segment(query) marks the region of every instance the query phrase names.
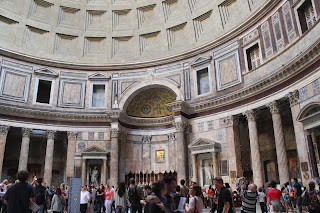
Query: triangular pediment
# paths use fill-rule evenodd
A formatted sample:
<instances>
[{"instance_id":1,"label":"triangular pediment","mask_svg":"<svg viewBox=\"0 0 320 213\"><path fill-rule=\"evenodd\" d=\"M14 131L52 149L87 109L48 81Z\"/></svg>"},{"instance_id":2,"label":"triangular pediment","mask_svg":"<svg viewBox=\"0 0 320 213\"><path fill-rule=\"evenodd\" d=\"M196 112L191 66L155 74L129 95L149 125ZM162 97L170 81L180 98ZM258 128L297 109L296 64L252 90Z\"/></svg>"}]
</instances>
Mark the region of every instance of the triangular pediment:
<instances>
[{"instance_id":1,"label":"triangular pediment","mask_svg":"<svg viewBox=\"0 0 320 213\"><path fill-rule=\"evenodd\" d=\"M82 153L107 153L107 150L105 150L99 147L94 145L95 146L91 146L83 150L82 149Z\"/></svg>"},{"instance_id":2,"label":"triangular pediment","mask_svg":"<svg viewBox=\"0 0 320 213\"><path fill-rule=\"evenodd\" d=\"M88 76L88 79L93 80L106 80L110 79L110 76L106 75L102 73L96 72L98 73L95 73L91 75Z\"/></svg>"},{"instance_id":3,"label":"triangular pediment","mask_svg":"<svg viewBox=\"0 0 320 213\"><path fill-rule=\"evenodd\" d=\"M57 78L59 75L59 74L48 68L40 68L42 69L38 69L34 71L35 74L40 75L51 77Z\"/></svg>"},{"instance_id":4,"label":"triangular pediment","mask_svg":"<svg viewBox=\"0 0 320 213\"><path fill-rule=\"evenodd\" d=\"M200 56L194 60L191 64L191 66L195 67L198 66L208 63L210 63L210 62L212 58L211 56Z\"/></svg>"},{"instance_id":5,"label":"triangular pediment","mask_svg":"<svg viewBox=\"0 0 320 213\"><path fill-rule=\"evenodd\" d=\"M198 147L208 147L210 146L215 147L219 147L221 146L220 143L218 143L214 141L208 139L200 138L198 139L189 145L189 147L190 149Z\"/></svg>"}]
</instances>

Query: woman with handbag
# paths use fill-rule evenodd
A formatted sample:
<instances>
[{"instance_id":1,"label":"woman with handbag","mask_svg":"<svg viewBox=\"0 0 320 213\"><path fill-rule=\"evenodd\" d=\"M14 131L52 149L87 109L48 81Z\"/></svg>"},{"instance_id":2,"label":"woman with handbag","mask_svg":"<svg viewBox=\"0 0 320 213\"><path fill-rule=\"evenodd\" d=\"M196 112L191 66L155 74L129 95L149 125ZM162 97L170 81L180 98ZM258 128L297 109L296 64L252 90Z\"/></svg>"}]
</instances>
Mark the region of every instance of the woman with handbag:
<instances>
[{"instance_id":1,"label":"woman with handbag","mask_svg":"<svg viewBox=\"0 0 320 213\"><path fill-rule=\"evenodd\" d=\"M308 208L308 212L313 213L319 213L320 211L320 198L319 191L315 189L315 184L313 181L309 183L309 189L308 189L302 194L302 198L307 198Z\"/></svg>"},{"instance_id":2,"label":"woman with handbag","mask_svg":"<svg viewBox=\"0 0 320 213\"><path fill-rule=\"evenodd\" d=\"M288 183L284 183L286 184L283 184L283 188L282 192L283 198L285 205L286 209L286 213L288 213L290 207L293 213L293 207L291 203L291 201L289 195Z\"/></svg>"},{"instance_id":3,"label":"woman with handbag","mask_svg":"<svg viewBox=\"0 0 320 213\"><path fill-rule=\"evenodd\" d=\"M119 186L117 190L116 190L114 194L115 204L115 212L118 213L125 213L127 208L127 190L125 188L125 184L126 183L122 182L118 184L120 185Z\"/></svg>"},{"instance_id":4,"label":"woman with handbag","mask_svg":"<svg viewBox=\"0 0 320 213\"><path fill-rule=\"evenodd\" d=\"M201 196L201 187L197 185L193 185L189 190L190 199L189 200L189 204L185 204L185 213L202 213L203 211L203 202L200 196Z\"/></svg>"},{"instance_id":5,"label":"woman with handbag","mask_svg":"<svg viewBox=\"0 0 320 213\"><path fill-rule=\"evenodd\" d=\"M52 199L51 207L53 211L53 213L61 213L62 209L63 211L63 206L65 206L65 199L61 192L61 189L59 188L57 188L55 193Z\"/></svg>"}]
</instances>

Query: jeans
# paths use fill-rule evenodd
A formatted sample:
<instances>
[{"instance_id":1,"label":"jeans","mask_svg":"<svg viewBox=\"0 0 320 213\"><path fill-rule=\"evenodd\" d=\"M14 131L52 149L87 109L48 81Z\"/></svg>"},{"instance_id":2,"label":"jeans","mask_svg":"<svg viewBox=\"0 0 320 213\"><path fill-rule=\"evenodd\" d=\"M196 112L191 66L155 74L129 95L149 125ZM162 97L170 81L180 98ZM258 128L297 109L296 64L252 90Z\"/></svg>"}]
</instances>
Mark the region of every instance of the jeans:
<instances>
[{"instance_id":1,"label":"jeans","mask_svg":"<svg viewBox=\"0 0 320 213\"><path fill-rule=\"evenodd\" d=\"M112 201L111 208L111 213L114 211L115 211L115 201Z\"/></svg>"},{"instance_id":2,"label":"jeans","mask_svg":"<svg viewBox=\"0 0 320 213\"><path fill-rule=\"evenodd\" d=\"M105 203L106 213L111 213L111 204L112 204L111 200L105 200Z\"/></svg>"},{"instance_id":3,"label":"jeans","mask_svg":"<svg viewBox=\"0 0 320 213\"><path fill-rule=\"evenodd\" d=\"M32 213L44 213L44 205L42 204L37 206L41 207L39 208L40 209L36 211L32 211Z\"/></svg>"},{"instance_id":4,"label":"jeans","mask_svg":"<svg viewBox=\"0 0 320 213\"><path fill-rule=\"evenodd\" d=\"M117 213L125 213L126 212L126 208L116 208L115 211Z\"/></svg>"},{"instance_id":5,"label":"jeans","mask_svg":"<svg viewBox=\"0 0 320 213\"><path fill-rule=\"evenodd\" d=\"M62 209L61 213L64 213L65 205L66 204L62 204Z\"/></svg>"},{"instance_id":6,"label":"jeans","mask_svg":"<svg viewBox=\"0 0 320 213\"><path fill-rule=\"evenodd\" d=\"M138 210L138 213L142 213L142 204L138 203L136 204L132 204L130 207L131 213L136 213Z\"/></svg>"},{"instance_id":7,"label":"jeans","mask_svg":"<svg viewBox=\"0 0 320 213\"><path fill-rule=\"evenodd\" d=\"M262 213L267 212L265 211L266 207L265 209L265 203L264 202L260 202L260 206L261 210Z\"/></svg>"},{"instance_id":8,"label":"jeans","mask_svg":"<svg viewBox=\"0 0 320 213\"><path fill-rule=\"evenodd\" d=\"M96 208L95 213L101 213L101 209L103 206L103 201L96 201L94 209L95 207L95 210Z\"/></svg>"},{"instance_id":9,"label":"jeans","mask_svg":"<svg viewBox=\"0 0 320 213\"><path fill-rule=\"evenodd\" d=\"M80 212L82 213L86 213L87 209L87 204L80 204Z\"/></svg>"}]
</instances>

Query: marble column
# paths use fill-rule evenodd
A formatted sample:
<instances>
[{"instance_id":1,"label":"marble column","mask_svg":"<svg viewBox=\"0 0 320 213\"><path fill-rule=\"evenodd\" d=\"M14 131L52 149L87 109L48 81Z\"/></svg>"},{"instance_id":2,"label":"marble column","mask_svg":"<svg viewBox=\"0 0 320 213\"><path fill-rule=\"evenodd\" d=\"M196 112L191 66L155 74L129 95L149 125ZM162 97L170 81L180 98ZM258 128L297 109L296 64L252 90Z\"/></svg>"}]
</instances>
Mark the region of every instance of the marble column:
<instances>
[{"instance_id":1,"label":"marble column","mask_svg":"<svg viewBox=\"0 0 320 213\"><path fill-rule=\"evenodd\" d=\"M6 143L7 135L10 128L10 126L0 126L0 181L1 179L2 169L3 165L4 155Z\"/></svg>"},{"instance_id":2,"label":"marble column","mask_svg":"<svg viewBox=\"0 0 320 213\"><path fill-rule=\"evenodd\" d=\"M229 168L229 172L233 172L232 171L236 173L236 176L241 177L243 176L243 171L241 161L241 157L240 138L238 125L239 121L239 118L234 116L229 116L223 119L224 123L226 126L226 131L228 147L228 154Z\"/></svg>"},{"instance_id":3,"label":"marble column","mask_svg":"<svg viewBox=\"0 0 320 213\"><path fill-rule=\"evenodd\" d=\"M102 180L101 180L104 185L107 183L107 159L103 159L102 175Z\"/></svg>"},{"instance_id":4,"label":"marble column","mask_svg":"<svg viewBox=\"0 0 320 213\"><path fill-rule=\"evenodd\" d=\"M119 179L119 147L118 140L119 134L120 132L118 128L112 128L111 131L111 152L110 171L110 185L117 186Z\"/></svg>"},{"instance_id":5,"label":"marble column","mask_svg":"<svg viewBox=\"0 0 320 213\"><path fill-rule=\"evenodd\" d=\"M307 165L306 168L310 168L307 149L306 141L304 131L303 124L296 120L300 111L299 100L299 93L296 89L294 92L290 92L287 96L288 100L289 99L292 116L293 124L295 135L298 156L300 164L301 164L300 168L306 167L302 165ZM311 176L309 172L310 171L302 171L302 169L301 168L302 185L308 185L308 184L311 180Z\"/></svg>"},{"instance_id":6,"label":"marble column","mask_svg":"<svg viewBox=\"0 0 320 213\"><path fill-rule=\"evenodd\" d=\"M256 118L255 111L253 110L249 110L243 113L246 117L248 121L249 135L250 144L251 156L253 175L253 180L257 187L261 187L263 184L263 177L261 161L259 145Z\"/></svg>"},{"instance_id":7,"label":"marble column","mask_svg":"<svg viewBox=\"0 0 320 213\"><path fill-rule=\"evenodd\" d=\"M175 142L176 138L175 133L170 133L166 136L168 136L169 146L169 154L168 152L169 160L169 169L172 171L176 171L177 167L176 169L176 146Z\"/></svg>"},{"instance_id":8,"label":"marble column","mask_svg":"<svg viewBox=\"0 0 320 213\"><path fill-rule=\"evenodd\" d=\"M56 132L57 131L49 130L47 132L47 143L45 160L44 173L44 182L46 182L47 186L51 186L52 174L53 161L54 145L54 139Z\"/></svg>"},{"instance_id":9,"label":"marble column","mask_svg":"<svg viewBox=\"0 0 320 213\"><path fill-rule=\"evenodd\" d=\"M74 173L75 157L75 150L76 142L77 132L67 132L68 141L67 154L66 172L66 180L69 184L69 179L74 177Z\"/></svg>"},{"instance_id":10,"label":"marble column","mask_svg":"<svg viewBox=\"0 0 320 213\"><path fill-rule=\"evenodd\" d=\"M305 133L307 137L308 148L310 157L311 169L313 178L314 177L319 177L319 175L317 167L315 152L315 149L313 145L313 139L312 141L311 131L305 131Z\"/></svg>"},{"instance_id":11,"label":"marble column","mask_svg":"<svg viewBox=\"0 0 320 213\"><path fill-rule=\"evenodd\" d=\"M273 126L275 142L277 158L278 168L280 183L281 184L288 182L290 182L289 169L287 154L287 152L284 137L283 130L281 118L280 111L278 104L276 101L274 101L267 104L268 109L269 108L272 115Z\"/></svg>"},{"instance_id":12,"label":"marble column","mask_svg":"<svg viewBox=\"0 0 320 213\"><path fill-rule=\"evenodd\" d=\"M86 159L82 158L81 162L82 160L81 175L81 182L83 186L86 182Z\"/></svg>"},{"instance_id":13,"label":"marble column","mask_svg":"<svg viewBox=\"0 0 320 213\"><path fill-rule=\"evenodd\" d=\"M20 154L19 160L18 171L25 170L27 171L28 158L29 150L30 137L32 130L33 129L26 128L22 128L22 140Z\"/></svg>"},{"instance_id":14,"label":"marble column","mask_svg":"<svg viewBox=\"0 0 320 213\"><path fill-rule=\"evenodd\" d=\"M213 153L212 151L212 155L213 165L212 163L213 167L213 174L214 178L219 176L219 164L218 166L219 161L217 157L217 153L218 154L215 150Z\"/></svg>"},{"instance_id":15,"label":"marble column","mask_svg":"<svg viewBox=\"0 0 320 213\"><path fill-rule=\"evenodd\" d=\"M126 138L127 134L126 133L122 131L120 135L118 143L119 143L119 168L122 168L120 169L119 170L119 182L123 182L125 181L126 169Z\"/></svg>"},{"instance_id":16,"label":"marble column","mask_svg":"<svg viewBox=\"0 0 320 213\"><path fill-rule=\"evenodd\" d=\"M196 154L192 154L191 156L192 160L192 164L193 176L193 180L191 181L198 183L199 185L198 179L199 181L198 176L198 167L197 156Z\"/></svg>"},{"instance_id":17,"label":"marble column","mask_svg":"<svg viewBox=\"0 0 320 213\"><path fill-rule=\"evenodd\" d=\"M174 122L173 124L176 130L176 146L177 150L176 154L177 170L177 175L178 179L177 182L180 182L181 179L185 179L183 180L187 181L187 168L186 159L187 157L186 152L186 148L184 136L184 131L187 125L185 122L181 121L177 122Z\"/></svg>"}]
</instances>

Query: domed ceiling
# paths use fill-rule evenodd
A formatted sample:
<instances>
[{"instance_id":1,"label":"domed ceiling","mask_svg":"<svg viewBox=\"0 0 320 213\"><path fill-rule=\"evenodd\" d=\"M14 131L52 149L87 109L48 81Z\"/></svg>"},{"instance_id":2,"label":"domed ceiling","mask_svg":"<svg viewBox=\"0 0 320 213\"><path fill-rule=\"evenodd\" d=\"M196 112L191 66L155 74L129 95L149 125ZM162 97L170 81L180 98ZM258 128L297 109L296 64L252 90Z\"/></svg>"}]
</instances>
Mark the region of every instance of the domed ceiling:
<instances>
[{"instance_id":1,"label":"domed ceiling","mask_svg":"<svg viewBox=\"0 0 320 213\"><path fill-rule=\"evenodd\" d=\"M166 116L171 115L174 113L170 111L169 111L167 107L166 106L167 103L171 103L175 101L176 99L176 94L171 91L167 89L161 88L153 88L141 92L133 98L133 99L128 106L127 111L127 115L135 117L148 118L162 117Z\"/></svg>"},{"instance_id":2,"label":"domed ceiling","mask_svg":"<svg viewBox=\"0 0 320 213\"><path fill-rule=\"evenodd\" d=\"M53 60L60 63L103 64L116 63L123 64L157 60L195 50L205 44L221 37L236 27L238 27L268 1L264 0L221 0L217 1L207 0L62 0L0 0L0 46L2 50L16 53L45 60Z\"/></svg>"}]
</instances>

